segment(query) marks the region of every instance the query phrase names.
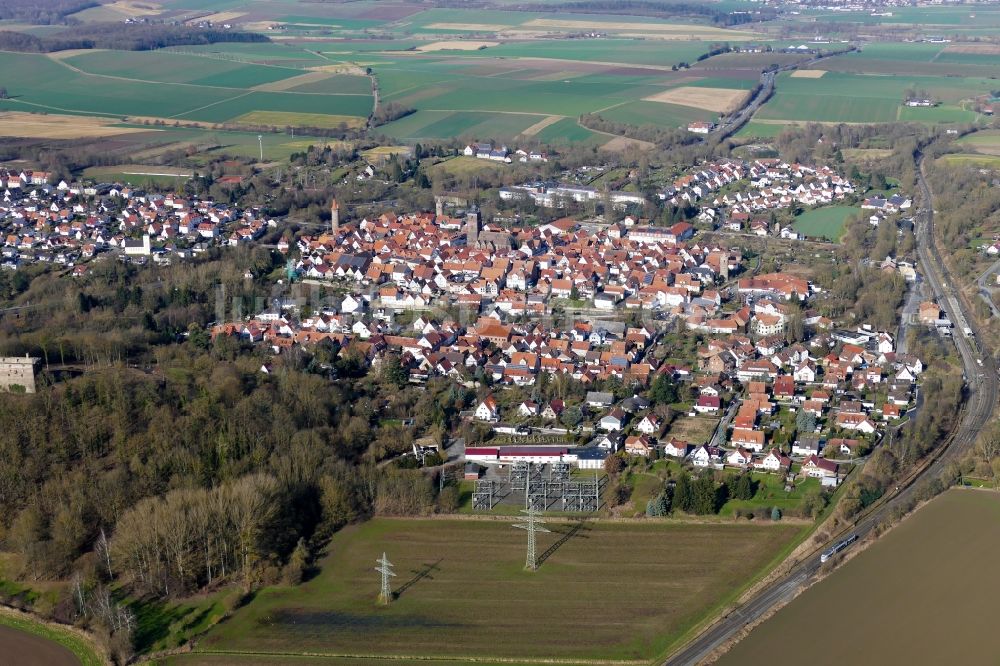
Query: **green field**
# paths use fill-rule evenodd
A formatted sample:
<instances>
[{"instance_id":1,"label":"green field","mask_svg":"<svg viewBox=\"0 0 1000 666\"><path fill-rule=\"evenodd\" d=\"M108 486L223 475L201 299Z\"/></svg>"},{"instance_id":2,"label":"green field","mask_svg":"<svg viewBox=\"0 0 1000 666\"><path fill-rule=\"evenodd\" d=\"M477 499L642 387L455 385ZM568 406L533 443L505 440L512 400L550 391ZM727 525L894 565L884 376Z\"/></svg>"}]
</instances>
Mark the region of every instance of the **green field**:
<instances>
[{"instance_id":1,"label":"green field","mask_svg":"<svg viewBox=\"0 0 1000 666\"><path fill-rule=\"evenodd\" d=\"M549 658L610 660L655 658L704 616L756 576L798 534L801 527L781 524L723 523L589 523L558 546L535 573L524 572L524 536L504 522L469 520L379 520L348 528L335 536L318 576L296 589L277 587L262 590L250 604L213 629L199 642L198 651L402 657L428 657L526 660ZM387 608L377 605L378 582L372 563L385 550L399 574L394 583L399 598ZM540 536L539 553L566 537L572 525L552 523L553 533ZM597 621L582 621L585 614Z\"/></svg>"},{"instance_id":2,"label":"green field","mask_svg":"<svg viewBox=\"0 0 1000 666\"><path fill-rule=\"evenodd\" d=\"M994 7L977 5L963 8L951 7L889 7L892 16L872 16L866 12L808 12L804 16L823 22L836 22L868 24L915 25L953 29L962 27L973 28L993 28L1000 27L1000 12Z\"/></svg>"},{"instance_id":3,"label":"green field","mask_svg":"<svg viewBox=\"0 0 1000 666\"><path fill-rule=\"evenodd\" d=\"M1000 638L987 627L1000 589L1000 581L982 566L984 554L996 552L1000 545L1000 496L993 492L972 490L950 490L924 507L862 553L779 611L717 662L721 666L748 664L800 664L804 652L809 651L809 663L823 666L839 664L994 664L1000 651ZM852 623L849 640L826 640L822 650L814 651L816 628L829 625L832 618L856 615L863 608L865 617L879 620ZM926 631L914 631L914 627L934 627Z\"/></svg>"},{"instance_id":4,"label":"green field","mask_svg":"<svg viewBox=\"0 0 1000 666\"><path fill-rule=\"evenodd\" d=\"M957 103L988 91L996 83L987 79L908 76L875 76L831 72L820 78L813 79L792 77L788 74L779 75L776 85L776 93L754 118L798 121L871 123L890 122L902 119L929 122L957 122L974 119L975 115L958 108ZM923 90L942 102L942 106L928 109L909 109L903 105L909 89Z\"/></svg>"},{"instance_id":5,"label":"green field","mask_svg":"<svg viewBox=\"0 0 1000 666\"><path fill-rule=\"evenodd\" d=\"M143 51L125 54L119 51L96 51L67 58L64 62L87 73L112 77L168 83L186 83L194 85L234 88L248 88L301 75L302 71L297 69L249 64L166 51Z\"/></svg>"},{"instance_id":6,"label":"green field","mask_svg":"<svg viewBox=\"0 0 1000 666\"><path fill-rule=\"evenodd\" d=\"M0 109L27 111L46 111L105 116L141 116L223 123L254 111L309 113L364 118L371 112L372 98L370 94L312 94L291 92L270 92L219 86L231 75L234 83L257 85L302 74L294 69L237 65L209 58L174 54L101 52L74 57L64 64L44 55L0 53L0 66L9 71L3 80L11 99L0 101ZM80 74L73 69L78 65L113 74ZM183 72L172 72L174 62L188 62ZM122 72L130 72L133 77L149 77L148 79L124 78ZM139 60L134 68L125 65L133 59Z\"/></svg>"},{"instance_id":7,"label":"green field","mask_svg":"<svg viewBox=\"0 0 1000 666\"><path fill-rule=\"evenodd\" d=\"M848 218L859 213L859 209L851 206L828 206L807 211L797 217L793 225L794 229L805 236L814 238L821 237L834 241L838 240L843 232L843 226Z\"/></svg>"},{"instance_id":8,"label":"green field","mask_svg":"<svg viewBox=\"0 0 1000 666\"><path fill-rule=\"evenodd\" d=\"M652 125L662 127L685 127L690 123L696 121L714 121L719 116L713 112L674 104L646 101L638 101L625 104L600 112L600 116L610 120L639 126L646 125Z\"/></svg>"}]
</instances>

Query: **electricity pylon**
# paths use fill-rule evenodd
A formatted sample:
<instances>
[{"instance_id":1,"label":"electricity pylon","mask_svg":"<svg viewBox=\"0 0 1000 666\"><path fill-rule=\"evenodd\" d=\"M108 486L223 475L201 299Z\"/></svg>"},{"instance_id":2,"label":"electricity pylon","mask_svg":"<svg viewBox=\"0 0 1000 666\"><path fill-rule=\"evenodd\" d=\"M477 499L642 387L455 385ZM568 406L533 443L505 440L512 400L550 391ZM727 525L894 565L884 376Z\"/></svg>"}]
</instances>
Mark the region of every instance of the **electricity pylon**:
<instances>
[{"instance_id":1,"label":"electricity pylon","mask_svg":"<svg viewBox=\"0 0 1000 666\"><path fill-rule=\"evenodd\" d=\"M536 533L541 532L546 533L551 531L544 527L545 522L543 518L538 517L538 513L532 506L521 512L525 514L513 527L527 531L528 538L525 568L532 571L537 570L538 566L536 555Z\"/></svg>"},{"instance_id":2,"label":"electricity pylon","mask_svg":"<svg viewBox=\"0 0 1000 666\"><path fill-rule=\"evenodd\" d=\"M376 561L379 566L374 569L381 573L381 591L379 597L380 603L389 604L392 600L392 592L390 584L390 578L396 576L392 569L393 565L387 558L386 552L383 552L382 557Z\"/></svg>"}]
</instances>

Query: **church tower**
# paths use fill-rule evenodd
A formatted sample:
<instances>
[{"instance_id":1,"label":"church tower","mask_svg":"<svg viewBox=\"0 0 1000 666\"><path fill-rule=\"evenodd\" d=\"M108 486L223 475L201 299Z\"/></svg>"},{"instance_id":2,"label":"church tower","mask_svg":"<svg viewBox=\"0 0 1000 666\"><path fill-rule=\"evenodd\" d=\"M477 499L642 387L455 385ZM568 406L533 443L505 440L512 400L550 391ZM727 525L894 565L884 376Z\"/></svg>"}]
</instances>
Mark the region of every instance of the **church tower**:
<instances>
[{"instance_id":1,"label":"church tower","mask_svg":"<svg viewBox=\"0 0 1000 666\"><path fill-rule=\"evenodd\" d=\"M474 206L466 213L466 232L467 246L472 247L478 243L479 239L479 234L481 230L481 220L479 208Z\"/></svg>"},{"instance_id":2,"label":"church tower","mask_svg":"<svg viewBox=\"0 0 1000 666\"><path fill-rule=\"evenodd\" d=\"M332 201L330 210L331 214L331 229L333 234L338 234L340 220L339 205L335 197Z\"/></svg>"}]
</instances>

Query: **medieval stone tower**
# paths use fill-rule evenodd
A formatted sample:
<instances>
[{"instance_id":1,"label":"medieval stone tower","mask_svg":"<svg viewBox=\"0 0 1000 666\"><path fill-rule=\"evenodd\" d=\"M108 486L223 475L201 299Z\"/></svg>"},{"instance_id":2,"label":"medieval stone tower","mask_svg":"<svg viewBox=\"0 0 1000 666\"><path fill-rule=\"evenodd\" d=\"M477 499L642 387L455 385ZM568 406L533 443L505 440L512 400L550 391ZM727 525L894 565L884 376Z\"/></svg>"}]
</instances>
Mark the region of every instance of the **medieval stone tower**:
<instances>
[{"instance_id":1,"label":"medieval stone tower","mask_svg":"<svg viewBox=\"0 0 1000 666\"><path fill-rule=\"evenodd\" d=\"M332 201L330 210L331 214L331 229L333 234L338 233L340 220L340 216L339 205L335 197Z\"/></svg>"},{"instance_id":2,"label":"medieval stone tower","mask_svg":"<svg viewBox=\"0 0 1000 666\"><path fill-rule=\"evenodd\" d=\"M467 246L472 247L478 243L481 229L481 217L478 207L473 206L466 214L466 232Z\"/></svg>"}]
</instances>

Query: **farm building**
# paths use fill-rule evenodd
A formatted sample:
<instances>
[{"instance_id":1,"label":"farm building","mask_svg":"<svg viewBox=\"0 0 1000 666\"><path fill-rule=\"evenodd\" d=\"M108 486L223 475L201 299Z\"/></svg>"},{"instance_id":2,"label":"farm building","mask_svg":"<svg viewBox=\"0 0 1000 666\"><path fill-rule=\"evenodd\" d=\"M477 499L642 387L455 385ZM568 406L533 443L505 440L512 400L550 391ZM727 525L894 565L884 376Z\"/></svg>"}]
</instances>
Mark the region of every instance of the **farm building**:
<instances>
[{"instance_id":1,"label":"farm building","mask_svg":"<svg viewBox=\"0 0 1000 666\"><path fill-rule=\"evenodd\" d=\"M687 129L689 132L703 134L708 134L715 128L715 124L711 122L696 121L688 124Z\"/></svg>"}]
</instances>

